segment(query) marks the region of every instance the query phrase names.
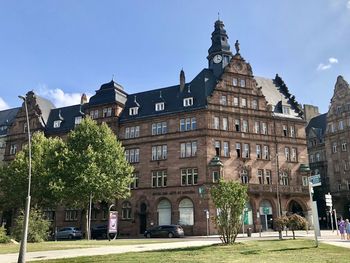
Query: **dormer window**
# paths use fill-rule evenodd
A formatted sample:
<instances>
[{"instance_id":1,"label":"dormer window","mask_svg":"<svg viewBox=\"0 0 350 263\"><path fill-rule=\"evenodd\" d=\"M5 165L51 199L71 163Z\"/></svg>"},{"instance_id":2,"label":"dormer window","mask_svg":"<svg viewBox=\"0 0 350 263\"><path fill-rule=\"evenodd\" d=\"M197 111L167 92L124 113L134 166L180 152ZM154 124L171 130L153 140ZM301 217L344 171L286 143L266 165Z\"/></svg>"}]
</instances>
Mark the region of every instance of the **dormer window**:
<instances>
[{"instance_id":1,"label":"dormer window","mask_svg":"<svg viewBox=\"0 0 350 263\"><path fill-rule=\"evenodd\" d=\"M133 107L129 109L129 115L131 116L139 114L138 113L138 107Z\"/></svg>"},{"instance_id":2,"label":"dormer window","mask_svg":"<svg viewBox=\"0 0 350 263\"><path fill-rule=\"evenodd\" d=\"M290 114L290 107L288 106L282 106L282 113L288 115Z\"/></svg>"},{"instance_id":3,"label":"dormer window","mask_svg":"<svg viewBox=\"0 0 350 263\"><path fill-rule=\"evenodd\" d=\"M57 120L55 121L54 122L53 127L55 128L59 128L62 121L61 120Z\"/></svg>"},{"instance_id":4,"label":"dormer window","mask_svg":"<svg viewBox=\"0 0 350 263\"><path fill-rule=\"evenodd\" d=\"M80 124L82 120L82 116L78 116L76 117L75 118L75 126L79 125Z\"/></svg>"},{"instance_id":5,"label":"dormer window","mask_svg":"<svg viewBox=\"0 0 350 263\"><path fill-rule=\"evenodd\" d=\"M164 109L164 102L159 102L161 103L156 103L155 106L155 111L163 111Z\"/></svg>"},{"instance_id":6,"label":"dormer window","mask_svg":"<svg viewBox=\"0 0 350 263\"><path fill-rule=\"evenodd\" d=\"M190 98L184 98L183 102L183 106L186 107L194 105L193 104L193 97L188 97Z\"/></svg>"}]
</instances>

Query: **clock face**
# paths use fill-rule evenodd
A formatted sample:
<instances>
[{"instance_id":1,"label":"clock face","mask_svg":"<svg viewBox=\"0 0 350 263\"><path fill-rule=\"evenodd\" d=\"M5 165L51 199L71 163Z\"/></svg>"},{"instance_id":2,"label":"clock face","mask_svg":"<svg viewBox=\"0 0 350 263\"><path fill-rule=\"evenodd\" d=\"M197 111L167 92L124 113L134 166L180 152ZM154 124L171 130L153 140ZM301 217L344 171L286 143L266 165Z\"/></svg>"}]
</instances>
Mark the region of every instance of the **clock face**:
<instances>
[{"instance_id":1,"label":"clock face","mask_svg":"<svg viewBox=\"0 0 350 263\"><path fill-rule=\"evenodd\" d=\"M220 55L215 55L213 59L213 62L216 63L220 63L222 60L222 56Z\"/></svg>"}]
</instances>

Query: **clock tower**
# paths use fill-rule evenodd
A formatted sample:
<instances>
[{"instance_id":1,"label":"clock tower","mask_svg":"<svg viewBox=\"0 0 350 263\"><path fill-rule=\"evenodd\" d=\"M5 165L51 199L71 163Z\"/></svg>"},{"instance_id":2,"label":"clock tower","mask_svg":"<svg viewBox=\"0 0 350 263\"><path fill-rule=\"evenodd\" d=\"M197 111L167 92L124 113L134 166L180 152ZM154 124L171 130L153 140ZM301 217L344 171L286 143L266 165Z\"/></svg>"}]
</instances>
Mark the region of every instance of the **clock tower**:
<instances>
[{"instance_id":1,"label":"clock tower","mask_svg":"<svg viewBox=\"0 0 350 263\"><path fill-rule=\"evenodd\" d=\"M230 50L230 46L228 43L228 37L224 28L223 22L219 20L215 21L214 30L211 38L212 44L208 51L208 55L207 57L209 65L209 69L213 70L215 76L220 77L225 67L229 62L233 55Z\"/></svg>"}]
</instances>

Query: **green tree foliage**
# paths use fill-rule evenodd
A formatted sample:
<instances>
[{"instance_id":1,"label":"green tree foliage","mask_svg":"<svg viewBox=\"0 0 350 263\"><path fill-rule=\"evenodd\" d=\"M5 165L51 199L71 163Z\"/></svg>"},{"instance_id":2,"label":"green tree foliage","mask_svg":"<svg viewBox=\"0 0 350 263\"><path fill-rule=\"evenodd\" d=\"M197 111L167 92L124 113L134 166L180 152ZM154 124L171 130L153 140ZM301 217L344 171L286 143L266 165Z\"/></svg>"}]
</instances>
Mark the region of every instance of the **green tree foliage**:
<instances>
[{"instance_id":1,"label":"green tree foliage","mask_svg":"<svg viewBox=\"0 0 350 263\"><path fill-rule=\"evenodd\" d=\"M274 221L274 223L279 233L279 239L282 239L282 232L285 226L286 227L288 223L288 219L289 220L287 216L279 216L281 217L277 217Z\"/></svg>"},{"instance_id":2,"label":"green tree foliage","mask_svg":"<svg viewBox=\"0 0 350 263\"><path fill-rule=\"evenodd\" d=\"M7 236L5 227L1 226L0 227L0 243L9 243L10 241L10 240L9 236Z\"/></svg>"},{"instance_id":3,"label":"green tree foliage","mask_svg":"<svg viewBox=\"0 0 350 263\"><path fill-rule=\"evenodd\" d=\"M46 138L42 132L35 132L32 137L32 171L31 194L31 201L32 205L38 205L42 207L48 207L56 204L61 198L62 191L64 187L64 183L61 179L67 151L64 142L59 138ZM7 209L24 208L26 198L28 189L28 170L29 164L27 144L22 151L18 152L14 160L7 166L0 168L0 208Z\"/></svg>"},{"instance_id":4,"label":"green tree foliage","mask_svg":"<svg viewBox=\"0 0 350 263\"><path fill-rule=\"evenodd\" d=\"M218 229L222 242L226 244L230 244L234 243L242 224L242 214L245 204L247 200L247 187L237 182L233 181L221 181L211 189L211 193L212 199L215 205L219 212L217 216L214 217L214 221Z\"/></svg>"},{"instance_id":5,"label":"green tree foliage","mask_svg":"<svg viewBox=\"0 0 350 263\"><path fill-rule=\"evenodd\" d=\"M27 238L28 242L41 242L47 240L49 235L49 230L50 222L44 218L44 217L40 209L36 208L31 208L30 212L29 221L28 232L28 236ZM20 241L22 237L24 214L23 210L22 210L19 215L16 219L15 221L15 225L12 230L12 234L14 238L18 241Z\"/></svg>"},{"instance_id":6,"label":"green tree foliage","mask_svg":"<svg viewBox=\"0 0 350 263\"><path fill-rule=\"evenodd\" d=\"M83 208L88 206L90 194L92 194L94 202L99 201L109 201L128 197L130 193L129 185L132 181L132 177L133 167L125 160L124 149L110 128L104 123L99 125L89 117L86 117L77 128L68 134L67 142L68 154L68 160L64 179L67 186L65 190L66 203L79 208Z\"/></svg>"},{"instance_id":7,"label":"green tree foliage","mask_svg":"<svg viewBox=\"0 0 350 263\"><path fill-rule=\"evenodd\" d=\"M297 214L293 214L289 216L288 217L287 227L291 230L292 230L293 235L293 239L295 239L295 230L302 230L307 229L307 220L303 217Z\"/></svg>"}]
</instances>

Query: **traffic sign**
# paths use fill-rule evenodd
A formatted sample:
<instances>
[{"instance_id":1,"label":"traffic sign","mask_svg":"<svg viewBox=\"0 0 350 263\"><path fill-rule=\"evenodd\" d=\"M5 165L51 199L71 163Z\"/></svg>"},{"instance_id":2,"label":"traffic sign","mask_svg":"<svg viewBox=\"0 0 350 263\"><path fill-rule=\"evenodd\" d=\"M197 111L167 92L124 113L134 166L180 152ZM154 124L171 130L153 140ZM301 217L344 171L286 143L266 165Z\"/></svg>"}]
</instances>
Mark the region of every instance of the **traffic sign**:
<instances>
[{"instance_id":1,"label":"traffic sign","mask_svg":"<svg viewBox=\"0 0 350 263\"><path fill-rule=\"evenodd\" d=\"M317 186L321 186L321 178L320 174L316 174L316 175L309 176L311 177L309 179L313 187Z\"/></svg>"}]
</instances>

